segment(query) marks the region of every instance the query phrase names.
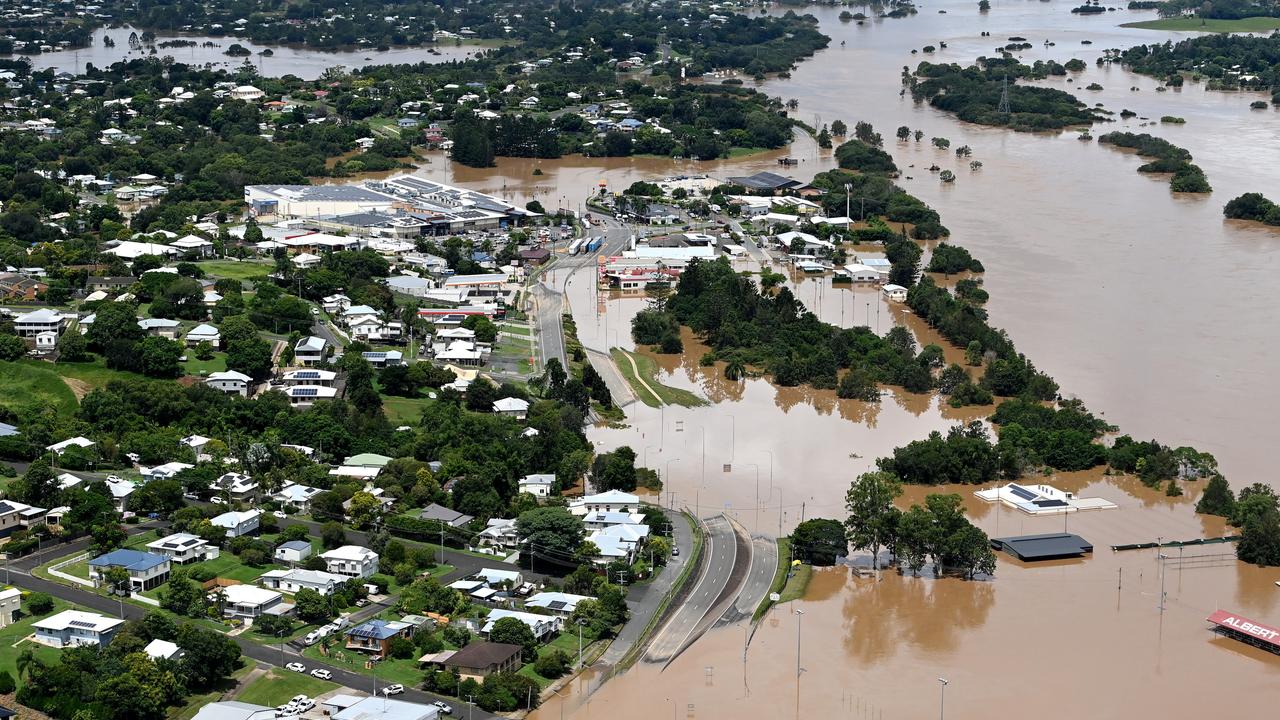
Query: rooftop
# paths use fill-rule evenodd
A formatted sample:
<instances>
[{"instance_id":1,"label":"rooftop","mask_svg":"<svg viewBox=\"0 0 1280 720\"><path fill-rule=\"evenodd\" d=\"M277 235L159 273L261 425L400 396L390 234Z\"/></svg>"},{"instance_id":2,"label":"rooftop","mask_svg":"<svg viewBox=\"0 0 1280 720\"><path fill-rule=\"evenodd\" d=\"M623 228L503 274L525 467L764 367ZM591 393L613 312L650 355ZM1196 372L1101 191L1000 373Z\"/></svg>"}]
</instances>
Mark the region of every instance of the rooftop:
<instances>
[{"instance_id":1,"label":"rooftop","mask_svg":"<svg viewBox=\"0 0 1280 720\"><path fill-rule=\"evenodd\" d=\"M91 567L111 567L118 566L133 571L145 571L169 562L168 558L162 555L127 549L118 549L92 559L89 563Z\"/></svg>"},{"instance_id":2,"label":"rooftop","mask_svg":"<svg viewBox=\"0 0 1280 720\"><path fill-rule=\"evenodd\" d=\"M483 668L507 662L514 655L519 655L522 651L521 646L512 644L481 641L475 641L462 648L443 661L444 665L450 667L473 668Z\"/></svg>"},{"instance_id":3,"label":"rooftop","mask_svg":"<svg viewBox=\"0 0 1280 720\"><path fill-rule=\"evenodd\" d=\"M1024 561L1043 560L1076 557L1092 552L1093 547L1080 536L1066 533L1053 533L999 538L992 538L991 543L993 548L1003 550Z\"/></svg>"}]
</instances>

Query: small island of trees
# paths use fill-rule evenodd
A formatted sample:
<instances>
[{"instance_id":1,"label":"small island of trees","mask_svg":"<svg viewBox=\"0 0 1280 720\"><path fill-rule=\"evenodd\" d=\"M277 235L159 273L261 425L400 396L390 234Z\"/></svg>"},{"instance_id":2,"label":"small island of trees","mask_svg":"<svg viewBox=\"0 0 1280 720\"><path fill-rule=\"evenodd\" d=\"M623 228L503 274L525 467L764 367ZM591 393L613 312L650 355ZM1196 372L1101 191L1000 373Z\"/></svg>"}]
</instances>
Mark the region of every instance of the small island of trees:
<instances>
[{"instance_id":1,"label":"small island of trees","mask_svg":"<svg viewBox=\"0 0 1280 720\"><path fill-rule=\"evenodd\" d=\"M1224 208L1224 214L1227 218L1254 221L1273 226L1280 226L1280 206L1259 193L1245 193L1229 201Z\"/></svg>"},{"instance_id":2,"label":"small island of trees","mask_svg":"<svg viewBox=\"0 0 1280 720\"><path fill-rule=\"evenodd\" d=\"M1098 138L1098 142L1135 150L1138 155L1152 160L1138 168L1138 172L1147 173L1171 173L1170 189L1175 192L1209 193L1212 189L1202 169L1190 162L1192 157L1190 152L1163 139L1145 133L1139 134L1118 131L1105 134Z\"/></svg>"}]
</instances>

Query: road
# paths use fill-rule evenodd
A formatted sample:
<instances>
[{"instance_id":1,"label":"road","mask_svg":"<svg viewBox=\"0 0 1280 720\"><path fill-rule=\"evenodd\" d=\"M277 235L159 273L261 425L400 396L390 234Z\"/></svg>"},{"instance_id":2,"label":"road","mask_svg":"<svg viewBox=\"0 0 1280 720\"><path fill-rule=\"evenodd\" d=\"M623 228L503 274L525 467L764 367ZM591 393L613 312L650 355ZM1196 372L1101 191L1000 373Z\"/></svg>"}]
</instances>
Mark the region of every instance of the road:
<instances>
[{"instance_id":1,"label":"road","mask_svg":"<svg viewBox=\"0 0 1280 720\"><path fill-rule=\"evenodd\" d=\"M149 609L116 600L73 586L52 582L30 574L33 568L50 559L64 556L87 548L92 540L86 537L70 543L57 545L42 553L23 557L7 565L8 582L26 590L42 592L110 616L137 620L147 613ZM349 688L375 694L375 683L380 687L390 684L370 676L357 673L301 656L296 648L290 645L263 645L243 637L230 637L240 648L244 656L258 662L282 668L290 662L302 662L309 672L317 668L327 669L332 673L334 682ZM398 698L421 703L442 700L455 706L455 714L460 711L457 699L427 693L407 686L405 693ZM384 606L373 604L356 612L352 617L356 623L383 610ZM472 717L484 720L495 716L474 707ZM131 528L131 534L152 529L159 523ZM481 559L463 555L477 563L484 563Z\"/></svg>"},{"instance_id":2,"label":"road","mask_svg":"<svg viewBox=\"0 0 1280 720\"><path fill-rule=\"evenodd\" d=\"M777 567L778 559L778 549L775 539L756 536L752 538L752 559L749 570L732 607L727 610L719 621L719 625L728 624L751 618L770 590Z\"/></svg>"},{"instance_id":3,"label":"road","mask_svg":"<svg viewBox=\"0 0 1280 720\"><path fill-rule=\"evenodd\" d=\"M697 581L684 597L677 610L658 632L645 655L646 662L669 663L719 619L732 602L748 573L751 562L752 547L749 538L723 514L705 521L706 535L702 568Z\"/></svg>"},{"instance_id":4,"label":"road","mask_svg":"<svg viewBox=\"0 0 1280 720\"><path fill-rule=\"evenodd\" d=\"M692 557L693 537L692 527L687 516L680 512L666 511L667 516L672 522L675 548L679 549L679 555L671 557L662 572L649 583L630 587L626 601L631 612L631 618L598 661L600 665L613 666L622 660L631 650L649 625L660 605Z\"/></svg>"}]
</instances>

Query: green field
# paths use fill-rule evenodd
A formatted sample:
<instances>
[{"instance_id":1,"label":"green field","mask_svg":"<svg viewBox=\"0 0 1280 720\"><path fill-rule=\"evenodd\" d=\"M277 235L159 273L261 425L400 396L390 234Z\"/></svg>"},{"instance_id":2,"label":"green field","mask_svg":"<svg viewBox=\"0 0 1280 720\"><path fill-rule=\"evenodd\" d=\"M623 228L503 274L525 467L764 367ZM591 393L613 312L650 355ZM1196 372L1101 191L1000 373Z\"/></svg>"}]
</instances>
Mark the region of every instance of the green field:
<instances>
[{"instance_id":1,"label":"green field","mask_svg":"<svg viewBox=\"0 0 1280 720\"><path fill-rule=\"evenodd\" d=\"M527 326L502 323L498 325L500 331L503 332L528 337L531 333L531 328Z\"/></svg>"},{"instance_id":2,"label":"green field","mask_svg":"<svg viewBox=\"0 0 1280 720\"><path fill-rule=\"evenodd\" d=\"M1178 18L1169 18L1122 24L1121 27L1167 31L1191 31L1216 33L1261 32L1280 29L1280 17L1254 17L1238 19L1203 19L1196 17L1180 17Z\"/></svg>"},{"instance_id":3,"label":"green field","mask_svg":"<svg viewBox=\"0 0 1280 720\"><path fill-rule=\"evenodd\" d=\"M612 348L611 354L618 369L640 400L650 407L658 407L662 404L680 405L686 407L695 407L709 404L703 399L689 391L664 385L657 380L659 369L655 360L649 356L637 353L629 353L618 348ZM639 379L628 360L628 356L632 357L639 372ZM644 384L640 383L640 378L644 379Z\"/></svg>"},{"instance_id":4,"label":"green field","mask_svg":"<svg viewBox=\"0 0 1280 720\"><path fill-rule=\"evenodd\" d=\"M383 395L382 400L384 413L389 421L393 426L404 425L417 425L420 420L422 409L434 401L427 398L411 398Z\"/></svg>"},{"instance_id":5,"label":"green field","mask_svg":"<svg viewBox=\"0 0 1280 720\"><path fill-rule=\"evenodd\" d=\"M248 281L266 277L271 271L273 267L272 263L249 261L219 260L212 260L198 263L199 267L208 275L217 278L227 278Z\"/></svg>"},{"instance_id":6,"label":"green field","mask_svg":"<svg viewBox=\"0 0 1280 720\"><path fill-rule=\"evenodd\" d=\"M320 680L305 674L292 672L281 669L274 669L258 677L245 687L235 700L242 702L273 707L286 703L296 695L303 694L312 698L338 688L337 684Z\"/></svg>"},{"instance_id":7,"label":"green field","mask_svg":"<svg viewBox=\"0 0 1280 720\"><path fill-rule=\"evenodd\" d=\"M23 648L28 644L36 650L35 655L47 665L54 664L59 660L60 650L29 642L14 646L21 640L34 632L30 625L48 615L37 617L25 615L21 619L10 625L0 629L0 648L4 648L0 655L0 671L8 671L17 681L16 660ZM67 603L55 597L53 610L49 614L55 614L72 607Z\"/></svg>"},{"instance_id":8,"label":"green field","mask_svg":"<svg viewBox=\"0 0 1280 720\"><path fill-rule=\"evenodd\" d=\"M6 362L0 362L0 404L12 407L18 407L31 404L52 406L57 410L59 415L71 415L79 405L75 395L54 369L52 364L33 361Z\"/></svg>"},{"instance_id":9,"label":"green field","mask_svg":"<svg viewBox=\"0 0 1280 720\"><path fill-rule=\"evenodd\" d=\"M185 353L189 359L183 365L183 372L188 375L202 377L214 372L220 372L227 370L225 353L216 352L210 360L204 361L195 358L195 348L188 348Z\"/></svg>"}]
</instances>

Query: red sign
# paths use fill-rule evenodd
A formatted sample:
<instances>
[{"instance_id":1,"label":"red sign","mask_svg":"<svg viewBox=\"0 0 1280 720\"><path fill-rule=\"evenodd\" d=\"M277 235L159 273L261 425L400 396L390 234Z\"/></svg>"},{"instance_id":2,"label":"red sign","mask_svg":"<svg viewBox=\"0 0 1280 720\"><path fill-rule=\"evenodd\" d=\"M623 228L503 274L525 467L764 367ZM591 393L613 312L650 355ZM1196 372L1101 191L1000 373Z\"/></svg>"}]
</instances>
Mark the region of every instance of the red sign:
<instances>
[{"instance_id":1,"label":"red sign","mask_svg":"<svg viewBox=\"0 0 1280 720\"><path fill-rule=\"evenodd\" d=\"M1280 629L1261 624L1227 611L1218 610L1209 617L1208 621L1222 628L1253 637L1280 649Z\"/></svg>"}]
</instances>

